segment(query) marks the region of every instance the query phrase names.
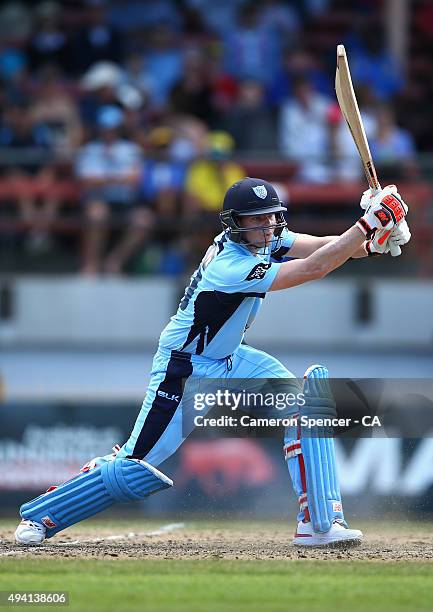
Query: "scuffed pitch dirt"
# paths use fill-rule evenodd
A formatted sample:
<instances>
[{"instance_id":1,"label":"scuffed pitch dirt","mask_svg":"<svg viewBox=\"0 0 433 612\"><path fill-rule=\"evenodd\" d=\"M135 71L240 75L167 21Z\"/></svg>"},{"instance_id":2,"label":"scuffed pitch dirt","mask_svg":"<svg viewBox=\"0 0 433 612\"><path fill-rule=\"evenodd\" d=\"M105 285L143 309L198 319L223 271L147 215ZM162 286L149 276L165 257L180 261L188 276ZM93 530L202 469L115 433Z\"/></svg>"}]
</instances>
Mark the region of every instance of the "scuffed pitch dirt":
<instances>
[{"instance_id":1,"label":"scuffed pitch dirt","mask_svg":"<svg viewBox=\"0 0 433 612\"><path fill-rule=\"evenodd\" d=\"M388 561L433 561L433 528L421 527L419 531L408 526L404 529L399 527L392 531L368 529L363 543L359 547L347 549L299 549L291 545L291 532L284 526L255 525L250 528L244 525L238 531L235 526L225 528L201 527L187 525L165 533L151 534L145 532L133 534L127 531L112 530L112 534L103 529L85 530L71 529L38 547L23 547L13 543L13 529L0 529L0 558L21 558L25 557L50 558L55 557L101 559L119 558L138 559L233 559L250 560L254 559L297 560L301 559L338 560L342 559Z\"/></svg>"}]
</instances>

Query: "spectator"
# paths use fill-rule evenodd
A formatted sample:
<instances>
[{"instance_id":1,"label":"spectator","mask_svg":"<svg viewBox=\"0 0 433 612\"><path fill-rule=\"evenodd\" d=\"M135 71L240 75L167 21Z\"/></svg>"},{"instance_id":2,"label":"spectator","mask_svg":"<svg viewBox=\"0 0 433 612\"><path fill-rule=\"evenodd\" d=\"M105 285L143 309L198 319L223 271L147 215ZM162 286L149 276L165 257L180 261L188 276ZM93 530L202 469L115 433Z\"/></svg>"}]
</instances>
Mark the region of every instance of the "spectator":
<instances>
[{"instance_id":1,"label":"spectator","mask_svg":"<svg viewBox=\"0 0 433 612\"><path fill-rule=\"evenodd\" d=\"M120 105L124 110L132 115L140 114L145 104L145 97L140 87L134 84L130 75L118 65L111 62L102 61L95 64L86 72L81 81L83 92L80 102L80 112L84 124L90 131L97 124L97 116L101 107L109 105ZM134 123L135 119L128 115L128 124Z\"/></svg>"},{"instance_id":2,"label":"spectator","mask_svg":"<svg viewBox=\"0 0 433 612\"><path fill-rule=\"evenodd\" d=\"M230 29L224 38L225 69L237 79L254 79L264 83L272 82L273 78L280 67L280 56L281 52L279 38L273 29L263 24L258 17L258 8L255 2L250 2L241 8L238 20L234 28Z\"/></svg>"},{"instance_id":3,"label":"spectator","mask_svg":"<svg viewBox=\"0 0 433 612\"><path fill-rule=\"evenodd\" d=\"M183 34L187 39L188 41L197 40L202 40L208 33L203 17L198 9L193 6L189 6L187 2L184 2L181 8L182 12Z\"/></svg>"},{"instance_id":4,"label":"spectator","mask_svg":"<svg viewBox=\"0 0 433 612\"><path fill-rule=\"evenodd\" d=\"M57 153L71 155L80 144L82 135L80 118L76 101L67 90L65 85L62 81L62 75L55 65L46 65L40 72L37 86L33 95L33 102L31 106L31 112L33 119L37 124L43 123L49 131L51 141Z\"/></svg>"},{"instance_id":5,"label":"spectator","mask_svg":"<svg viewBox=\"0 0 433 612\"><path fill-rule=\"evenodd\" d=\"M182 75L183 61L182 53L171 29L165 24L161 23L150 30L148 38L148 49L144 57L149 80L153 84L151 104L158 108L164 108L168 101L170 91L176 82L178 82Z\"/></svg>"},{"instance_id":6,"label":"spectator","mask_svg":"<svg viewBox=\"0 0 433 612\"><path fill-rule=\"evenodd\" d=\"M28 46L27 53L31 70L35 70L47 63L54 64L63 69L70 68L70 48L67 36L61 25L62 12L62 8L61 4L48 0L37 5L35 11L36 23Z\"/></svg>"},{"instance_id":7,"label":"spectator","mask_svg":"<svg viewBox=\"0 0 433 612\"><path fill-rule=\"evenodd\" d=\"M179 161L172 159L170 155L170 148L175 136L173 129L166 126L161 126L152 130L148 136L147 141L148 146L147 157L144 163L140 183L140 195L148 207L152 207L157 217L167 225L168 221L171 230L178 225L182 215L181 200L181 195L185 179L185 165Z\"/></svg>"},{"instance_id":8,"label":"spectator","mask_svg":"<svg viewBox=\"0 0 433 612\"><path fill-rule=\"evenodd\" d=\"M4 113L2 124L0 128L0 147L8 150L8 154L11 164L6 171L7 180L13 192L18 194L18 206L19 214L29 231L28 245L32 250L48 248L50 240L50 230L57 214L59 202L53 195L52 185L55 177L51 164L53 157L52 145L49 135L49 131L44 124L33 122L28 105L22 104L8 106Z\"/></svg>"},{"instance_id":9,"label":"spectator","mask_svg":"<svg viewBox=\"0 0 433 612\"><path fill-rule=\"evenodd\" d=\"M4 46L0 48L0 77L3 81L8 82L12 81L18 77L26 68L27 60L24 52L20 49L15 48L11 46Z\"/></svg>"},{"instance_id":10,"label":"spectator","mask_svg":"<svg viewBox=\"0 0 433 612\"><path fill-rule=\"evenodd\" d=\"M216 3L215 0L185 0L185 4L190 8L196 10L200 13L202 19L208 30L212 32L217 33L222 36L231 28L236 19L239 8L246 3L246 0L220 0Z\"/></svg>"},{"instance_id":11,"label":"spectator","mask_svg":"<svg viewBox=\"0 0 433 612\"><path fill-rule=\"evenodd\" d=\"M336 101L332 106L330 115L331 143L330 149L335 161L334 170L336 179L342 181L356 181L361 179L364 174L359 155L351 133ZM366 86L357 87L356 95L364 127L368 141L370 142L375 132L377 123L377 101L370 87Z\"/></svg>"},{"instance_id":12,"label":"spectator","mask_svg":"<svg viewBox=\"0 0 433 612\"><path fill-rule=\"evenodd\" d=\"M320 61L303 47L299 47L287 49L283 55L282 62L282 66L273 80L268 90L268 101L273 107L278 106L284 102L287 98L293 96L293 81L299 76L304 76L310 80L317 92L327 96L334 95L329 76L320 64Z\"/></svg>"},{"instance_id":13,"label":"spectator","mask_svg":"<svg viewBox=\"0 0 433 612\"><path fill-rule=\"evenodd\" d=\"M332 114L333 104L330 100L317 92L308 78L304 76L298 76L293 82L293 99L289 99L281 108L279 127L280 148L283 154L298 163L298 178L303 181L318 183L323 183L329 181L331 175L328 163L328 152L330 141L330 119Z\"/></svg>"},{"instance_id":14,"label":"spectator","mask_svg":"<svg viewBox=\"0 0 433 612\"><path fill-rule=\"evenodd\" d=\"M404 178L412 178L416 175L415 154L416 153L413 138L407 131L397 126L392 108L386 104L381 104L377 110L377 121L375 133L371 139L370 144L372 155L378 168L379 175L383 181L393 181Z\"/></svg>"},{"instance_id":15,"label":"spectator","mask_svg":"<svg viewBox=\"0 0 433 612\"><path fill-rule=\"evenodd\" d=\"M106 6L98 0L86 0L85 4L86 14L86 25L78 32L73 41L72 48L72 67L74 74L79 75L87 70L91 66L97 62L102 61L108 61L121 64L123 60L123 39L117 29L108 23Z\"/></svg>"},{"instance_id":16,"label":"spectator","mask_svg":"<svg viewBox=\"0 0 433 612\"><path fill-rule=\"evenodd\" d=\"M365 85L369 85L378 99L384 101L390 100L401 90L404 85L401 71L395 59L385 47L385 35L381 26L372 24L369 22L361 29L360 36L360 45L351 55L350 64L352 76L354 83Z\"/></svg>"},{"instance_id":17,"label":"spectator","mask_svg":"<svg viewBox=\"0 0 433 612\"><path fill-rule=\"evenodd\" d=\"M98 116L99 138L86 144L78 153L76 172L83 186L83 196L86 225L83 241L83 250L84 258L82 272L87 275L95 275L102 270L110 274L119 274L128 260L148 236L152 221L150 212L144 208L137 206L138 188L142 158L141 151L137 144L122 138L120 134L124 114L118 107L108 106L100 109ZM104 260L110 219L116 221L118 225L127 225L126 229L119 243L115 246Z\"/></svg>"},{"instance_id":18,"label":"spectator","mask_svg":"<svg viewBox=\"0 0 433 612\"><path fill-rule=\"evenodd\" d=\"M2 42L6 41L21 41L26 40L30 33L32 28L32 18L31 11L28 6L16 0L12 0L1 5L0 12L0 39Z\"/></svg>"},{"instance_id":19,"label":"spectator","mask_svg":"<svg viewBox=\"0 0 433 612\"><path fill-rule=\"evenodd\" d=\"M145 28L153 28L163 22L167 24L173 29L178 30L181 24L176 0L146 0L144 7L143 0L114 0L114 2L110 2L110 11L109 18L111 23L117 27L124 33L128 35L135 31Z\"/></svg>"},{"instance_id":20,"label":"spectator","mask_svg":"<svg viewBox=\"0 0 433 612\"><path fill-rule=\"evenodd\" d=\"M270 109L265 105L264 96L264 87L259 81L247 80L240 84L238 103L227 115L223 123L224 128L230 133L234 140L238 152L250 154L259 153L274 153L277 147L276 136L276 129Z\"/></svg>"},{"instance_id":21,"label":"spectator","mask_svg":"<svg viewBox=\"0 0 433 612\"><path fill-rule=\"evenodd\" d=\"M236 103L239 87L238 81L226 71L223 65L223 60L220 47L216 47L213 52L209 55L208 62L208 71L210 82L212 89L212 103L217 115L222 115L231 110L232 106Z\"/></svg>"},{"instance_id":22,"label":"spectator","mask_svg":"<svg viewBox=\"0 0 433 612\"><path fill-rule=\"evenodd\" d=\"M170 156L174 159L185 164L189 164L193 160L202 155L207 150L208 142L208 130L206 124L195 117L186 115L176 115L169 118L171 126L175 132L175 136L170 146Z\"/></svg>"},{"instance_id":23,"label":"spectator","mask_svg":"<svg viewBox=\"0 0 433 612\"><path fill-rule=\"evenodd\" d=\"M328 11L332 0L304 0L300 3L303 9L305 17L316 17L321 15ZM365 4L364 0L360 0L363 6Z\"/></svg>"},{"instance_id":24,"label":"spectator","mask_svg":"<svg viewBox=\"0 0 433 612\"><path fill-rule=\"evenodd\" d=\"M293 44L297 39L299 35L300 25L300 19L297 10L293 5L293 2L289 4L281 0L261 0L259 3L259 19L263 24L288 40Z\"/></svg>"},{"instance_id":25,"label":"spectator","mask_svg":"<svg viewBox=\"0 0 433 612\"><path fill-rule=\"evenodd\" d=\"M137 88L141 95L146 105L150 107L152 102L156 97L155 93L157 86L155 79L149 72L147 68L145 59L142 54L135 52L127 56L124 67L127 82Z\"/></svg>"},{"instance_id":26,"label":"spectator","mask_svg":"<svg viewBox=\"0 0 433 612\"><path fill-rule=\"evenodd\" d=\"M234 148L234 141L228 133L221 131L210 132L208 140L207 150L204 156L191 164L186 179L186 209L191 218L196 222L191 224L190 245L189 252L191 259L197 259L206 249L213 236L220 231L220 224L216 212L221 210L223 200L225 192L229 186L245 177L245 173L242 167L230 159Z\"/></svg>"},{"instance_id":27,"label":"spectator","mask_svg":"<svg viewBox=\"0 0 433 612\"><path fill-rule=\"evenodd\" d=\"M31 81L31 76L28 71L26 55L21 51L5 47L0 55L0 72L1 76L0 101L4 99L14 104L24 104L28 102L30 85Z\"/></svg>"},{"instance_id":28,"label":"spectator","mask_svg":"<svg viewBox=\"0 0 433 612\"><path fill-rule=\"evenodd\" d=\"M90 131L96 126L99 112L102 107L118 104L118 90L124 79L124 74L121 67L111 62L98 62L91 67L84 75L81 81L81 85L83 89L83 95L80 100L80 115L84 126Z\"/></svg>"},{"instance_id":29,"label":"spectator","mask_svg":"<svg viewBox=\"0 0 433 612\"><path fill-rule=\"evenodd\" d=\"M189 209L200 211L206 216L211 212L211 217L215 218L215 211L220 211L224 194L228 187L245 176L243 168L235 162L230 160L234 147L234 142L231 136L226 132L216 131L209 135L208 147L205 157L197 160L191 165L187 175L186 184L186 191Z\"/></svg>"},{"instance_id":30,"label":"spectator","mask_svg":"<svg viewBox=\"0 0 433 612\"><path fill-rule=\"evenodd\" d=\"M192 49L185 55L183 75L181 79L175 84L170 93L170 107L173 112L188 115L192 115L207 122L209 124L213 124L215 120L212 102L212 89L209 82L209 76L206 58L199 48Z\"/></svg>"}]
</instances>

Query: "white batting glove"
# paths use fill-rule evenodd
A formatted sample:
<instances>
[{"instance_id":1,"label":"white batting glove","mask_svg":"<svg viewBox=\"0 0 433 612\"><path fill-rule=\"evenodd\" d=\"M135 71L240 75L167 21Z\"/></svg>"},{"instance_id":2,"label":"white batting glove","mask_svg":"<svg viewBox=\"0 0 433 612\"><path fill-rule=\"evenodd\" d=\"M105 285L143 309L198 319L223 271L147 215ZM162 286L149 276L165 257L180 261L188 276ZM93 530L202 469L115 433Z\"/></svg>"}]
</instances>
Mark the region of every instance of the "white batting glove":
<instances>
[{"instance_id":1,"label":"white batting glove","mask_svg":"<svg viewBox=\"0 0 433 612\"><path fill-rule=\"evenodd\" d=\"M372 238L365 243L365 249L369 257L391 252L392 256L397 256L401 254L400 247L408 243L411 237L411 234L407 223L404 218L398 225L396 225L390 235L388 230L377 230ZM399 253L395 251L395 247L398 247ZM393 247L396 255L393 254Z\"/></svg>"},{"instance_id":2,"label":"white batting glove","mask_svg":"<svg viewBox=\"0 0 433 612\"><path fill-rule=\"evenodd\" d=\"M390 248L388 242L390 235L389 230L377 230L371 239L366 241L364 247L366 252L369 257L385 254L389 252Z\"/></svg>"},{"instance_id":3,"label":"white batting glove","mask_svg":"<svg viewBox=\"0 0 433 612\"><path fill-rule=\"evenodd\" d=\"M395 225L404 219L405 215L404 203L390 190L386 188L373 197L364 215L360 218L356 224L358 228L363 232L367 240L373 239L374 235L377 230L387 230L386 234L382 236L379 242L381 244L385 242Z\"/></svg>"},{"instance_id":4,"label":"white batting glove","mask_svg":"<svg viewBox=\"0 0 433 612\"><path fill-rule=\"evenodd\" d=\"M390 235L388 229L384 230L377 229L375 233L370 235L372 237L366 243L365 248L369 256L390 252L393 257L399 256L401 252L400 246L407 243L410 238L410 232L405 219L397 222ZM371 189L366 190L361 197L360 205L365 211L368 207L387 196L390 196L400 201L403 207L405 216L408 211L408 207L401 197L395 185L389 185L375 194L374 195Z\"/></svg>"},{"instance_id":5,"label":"white batting glove","mask_svg":"<svg viewBox=\"0 0 433 612\"><path fill-rule=\"evenodd\" d=\"M401 248L400 244L406 244L410 239L410 233L409 229L405 220L396 225L396 226L391 233L390 238L388 242L390 252L393 258L401 255Z\"/></svg>"},{"instance_id":6,"label":"white batting glove","mask_svg":"<svg viewBox=\"0 0 433 612\"><path fill-rule=\"evenodd\" d=\"M360 206L363 210L367 210L369 206L373 203L374 200L380 196L381 200L384 196L392 194L396 196L402 203L406 214L408 213L408 205L404 202L395 185L387 185L384 189L380 189L375 195L370 188L363 192L360 202Z\"/></svg>"},{"instance_id":7,"label":"white batting glove","mask_svg":"<svg viewBox=\"0 0 433 612\"><path fill-rule=\"evenodd\" d=\"M388 242L395 245L402 246L406 244L410 241L411 235L408 225L405 218L404 220L398 223L392 231L390 236Z\"/></svg>"},{"instance_id":8,"label":"white batting glove","mask_svg":"<svg viewBox=\"0 0 433 612\"><path fill-rule=\"evenodd\" d=\"M373 194L371 188L370 188L363 192L360 202L360 206L363 210L367 210L376 194Z\"/></svg>"}]
</instances>

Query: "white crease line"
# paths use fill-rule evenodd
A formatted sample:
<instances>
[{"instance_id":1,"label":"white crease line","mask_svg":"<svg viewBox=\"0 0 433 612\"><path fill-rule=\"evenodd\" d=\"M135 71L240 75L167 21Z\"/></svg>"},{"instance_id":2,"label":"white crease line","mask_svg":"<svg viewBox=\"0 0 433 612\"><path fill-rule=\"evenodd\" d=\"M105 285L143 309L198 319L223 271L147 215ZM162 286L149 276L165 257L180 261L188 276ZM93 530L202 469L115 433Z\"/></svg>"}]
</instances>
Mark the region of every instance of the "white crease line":
<instances>
[{"instance_id":1,"label":"white crease line","mask_svg":"<svg viewBox=\"0 0 433 612\"><path fill-rule=\"evenodd\" d=\"M26 551L21 551L22 550L18 551L10 551L2 553L0 553L0 556L11 556L16 555L25 554Z\"/></svg>"},{"instance_id":2,"label":"white crease line","mask_svg":"<svg viewBox=\"0 0 433 612\"><path fill-rule=\"evenodd\" d=\"M109 541L118 541L137 538L135 537L150 536L156 536L165 534L185 527L185 523L172 523L163 526L156 530L147 532L138 533L130 532L127 534L112 535L104 538L96 538L81 540L67 541L63 541L52 543L56 546L75 546L83 544L104 542Z\"/></svg>"},{"instance_id":3,"label":"white crease line","mask_svg":"<svg viewBox=\"0 0 433 612\"><path fill-rule=\"evenodd\" d=\"M149 536L163 535L164 534L175 530L182 529L185 527L185 523L172 523L161 527L160 529L142 534L142 535Z\"/></svg>"}]
</instances>

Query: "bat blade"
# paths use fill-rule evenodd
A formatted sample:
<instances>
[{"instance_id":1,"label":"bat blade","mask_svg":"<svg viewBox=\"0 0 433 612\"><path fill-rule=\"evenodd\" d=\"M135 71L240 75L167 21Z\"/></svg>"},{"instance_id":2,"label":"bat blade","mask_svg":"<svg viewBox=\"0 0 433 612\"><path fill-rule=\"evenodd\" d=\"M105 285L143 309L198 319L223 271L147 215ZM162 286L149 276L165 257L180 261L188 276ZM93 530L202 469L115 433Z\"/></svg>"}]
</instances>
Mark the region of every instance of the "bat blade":
<instances>
[{"instance_id":1,"label":"bat blade","mask_svg":"<svg viewBox=\"0 0 433 612\"><path fill-rule=\"evenodd\" d=\"M344 45L337 45L337 64L335 80L335 88L337 97L341 111L347 123L360 156L366 177L370 187L376 191L380 189L380 187L363 124L355 94L350 73L347 57Z\"/></svg>"}]
</instances>

